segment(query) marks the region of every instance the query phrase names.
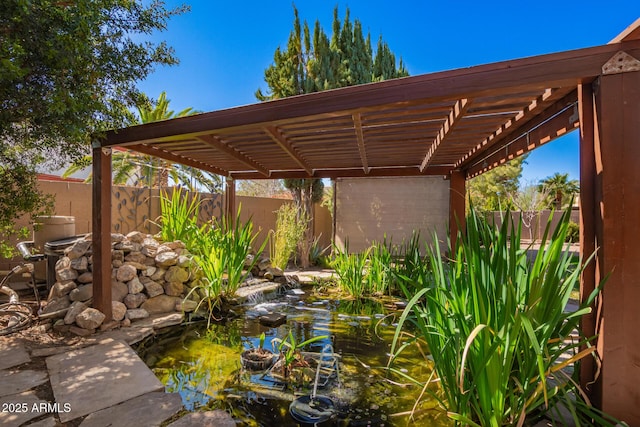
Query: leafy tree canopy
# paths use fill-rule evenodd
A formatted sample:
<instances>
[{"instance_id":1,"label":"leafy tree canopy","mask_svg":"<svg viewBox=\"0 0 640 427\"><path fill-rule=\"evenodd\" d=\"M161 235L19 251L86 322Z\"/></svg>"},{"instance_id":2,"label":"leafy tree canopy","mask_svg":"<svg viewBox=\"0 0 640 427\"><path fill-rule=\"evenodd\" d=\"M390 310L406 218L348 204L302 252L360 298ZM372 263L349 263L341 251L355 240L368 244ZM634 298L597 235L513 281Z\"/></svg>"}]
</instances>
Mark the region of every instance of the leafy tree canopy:
<instances>
[{"instance_id":1,"label":"leafy tree canopy","mask_svg":"<svg viewBox=\"0 0 640 427\"><path fill-rule=\"evenodd\" d=\"M44 206L45 197L36 190L35 167L47 161L53 166L58 166L85 153L92 133L129 124L132 117L129 110L141 97L135 83L145 78L158 65L171 65L178 62L173 52L166 44L140 40L151 32L165 30L169 18L188 9L184 6L168 10L161 1L144 2L140 0L84 0L66 1L44 0L3 0L0 4L0 131L0 180L6 193L14 196L0 199L0 233L12 231L14 220L25 213L35 213Z\"/></svg>"},{"instance_id":2,"label":"leafy tree canopy","mask_svg":"<svg viewBox=\"0 0 640 427\"><path fill-rule=\"evenodd\" d=\"M523 164L526 160L526 155L512 160L498 167L480 175L470 180L467 186L469 196L474 207L481 211L495 211L502 210L513 207L512 202L512 196L518 192Z\"/></svg>"}]
</instances>

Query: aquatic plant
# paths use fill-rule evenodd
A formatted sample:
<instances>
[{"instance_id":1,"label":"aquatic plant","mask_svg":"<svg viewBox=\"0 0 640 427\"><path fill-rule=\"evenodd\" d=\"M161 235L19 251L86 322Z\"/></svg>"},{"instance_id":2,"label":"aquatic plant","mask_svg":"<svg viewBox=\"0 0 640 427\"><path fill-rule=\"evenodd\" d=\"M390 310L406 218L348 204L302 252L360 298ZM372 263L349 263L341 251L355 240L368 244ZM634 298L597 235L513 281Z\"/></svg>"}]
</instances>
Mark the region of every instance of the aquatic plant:
<instances>
[{"instance_id":1,"label":"aquatic plant","mask_svg":"<svg viewBox=\"0 0 640 427\"><path fill-rule=\"evenodd\" d=\"M347 241L343 250L335 244L334 249L335 257L332 264L339 278L339 285L341 290L356 298L364 296L367 289L365 283L365 269L367 262L370 248L361 253L349 253Z\"/></svg>"},{"instance_id":2,"label":"aquatic plant","mask_svg":"<svg viewBox=\"0 0 640 427\"><path fill-rule=\"evenodd\" d=\"M204 276L199 283L190 293L198 291L202 298L198 306L205 304L208 311L212 313L219 307L222 300L230 298L234 295L257 261L258 257L254 257L247 265L248 256L257 237L258 233L253 231L253 224L250 220L242 224L239 208L234 222L224 216L220 222L214 218L211 222L198 229L195 238L197 243L193 258ZM260 254L263 250L268 240L268 238L256 252Z\"/></svg>"},{"instance_id":3,"label":"aquatic plant","mask_svg":"<svg viewBox=\"0 0 640 427\"><path fill-rule=\"evenodd\" d=\"M365 277L365 284L367 292L378 295L382 295L391 290L393 279L393 249L391 242L387 243L386 234L382 242L374 242L369 249L368 254L367 273Z\"/></svg>"},{"instance_id":4,"label":"aquatic plant","mask_svg":"<svg viewBox=\"0 0 640 427\"><path fill-rule=\"evenodd\" d=\"M316 336L301 342L297 341L293 332L289 330L288 334L284 339L274 338L273 342L278 343L277 348L280 354L279 362L283 372L283 375L286 379L289 375L293 366L296 362L303 365L307 365L301 355L301 351L306 345L329 338L328 335Z\"/></svg>"},{"instance_id":5,"label":"aquatic plant","mask_svg":"<svg viewBox=\"0 0 640 427\"><path fill-rule=\"evenodd\" d=\"M466 220L466 234L458 234L455 247L449 247L453 260L444 260L436 240L428 252L428 269L415 269L420 275L412 279L421 285L418 290L402 285L409 302L399 321L392 346L393 360L406 346L420 342L428 344L437 375L423 383L424 391L439 399L449 417L459 425L484 426L522 425L527 420L540 416L546 410L556 411L560 402L565 406L576 425L615 425L611 418L594 409L584 400L577 384L563 369L569 365L591 355L594 350L591 344L593 337L571 337L579 327L580 318L590 312L590 306L602 286L590 295L575 312L565 312L566 303L584 267L575 268L570 253L563 247L570 220L568 214L564 214L556 229L551 233L551 221L547 224L536 259L529 262L526 249L521 249L521 224L513 225L507 212L502 226L496 227L481 221L473 208ZM403 333L410 323L418 332L413 340ZM440 380L442 396L433 392L434 379Z\"/></svg>"}]
</instances>

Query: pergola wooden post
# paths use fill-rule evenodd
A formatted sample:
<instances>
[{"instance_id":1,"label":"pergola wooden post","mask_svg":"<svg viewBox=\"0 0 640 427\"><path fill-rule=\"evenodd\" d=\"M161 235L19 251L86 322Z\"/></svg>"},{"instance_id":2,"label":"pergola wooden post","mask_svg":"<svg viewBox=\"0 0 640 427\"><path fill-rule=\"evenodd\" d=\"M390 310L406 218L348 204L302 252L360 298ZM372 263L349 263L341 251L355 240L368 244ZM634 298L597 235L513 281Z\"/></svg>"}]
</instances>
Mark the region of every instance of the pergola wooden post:
<instances>
[{"instance_id":1,"label":"pergola wooden post","mask_svg":"<svg viewBox=\"0 0 640 427\"><path fill-rule=\"evenodd\" d=\"M235 222L236 212L235 204L236 196L236 187L234 178L227 177L225 180L225 188L224 209L224 213L231 226L233 226Z\"/></svg>"},{"instance_id":2,"label":"pergola wooden post","mask_svg":"<svg viewBox=\"0 0 640 427\"><path fill-rule=\"evenodd\" d=\"M107 322L112 319L111 270L111 179L112 175L111 148L102 148L98 141L93 147L92 210L92 234L93 266L93 307L105 314Z\"/></svg>"},{"instance_id":3,"label":"pergola wooden post","mask_svg":"<svg viewBox=\"0 0 640 427\"><path fill-rule=\"evenodd\" d=\"M640 379L640 316L637 311L640 300L640 168L638 164L640 157L640 60L621 51L603 66L603 75L598 79L594 89L595 121L594 131L595 179L594 185L595 205L595 239L599 246L595 275L596 283L609 275L602 296L602 310L599 314L599 339L598 348L602 361L602 371L597 394L601 399L601 407L604 411L622 419L630 425L640 425L640 402L638 394Z\"/></svg>"},{"instance_id":4,"label":"pergola wooden post","mask_svg":"<svg viewBox=\"0 0 640 427\"><path fill-rule=\"evenodd\" d=\"M450 175L449 184L450 182L449 196L449 229L452 249L455 248L458 232L465 233L465 220L466 198L466 187L465 176L463 172L458 170L453 170Z\"/></svg>"}]
</instances>

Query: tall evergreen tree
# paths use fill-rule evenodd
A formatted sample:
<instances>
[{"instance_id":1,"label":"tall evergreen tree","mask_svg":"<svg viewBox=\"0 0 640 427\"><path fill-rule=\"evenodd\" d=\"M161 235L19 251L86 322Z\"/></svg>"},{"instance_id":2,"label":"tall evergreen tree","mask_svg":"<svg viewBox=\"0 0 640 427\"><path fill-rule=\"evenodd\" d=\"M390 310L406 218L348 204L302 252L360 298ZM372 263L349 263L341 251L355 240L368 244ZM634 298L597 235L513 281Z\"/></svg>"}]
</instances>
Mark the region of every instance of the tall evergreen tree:
<instances>
[{"instance_id":1,"label":"tall evergreen tree","mask_svg":"<svg viewBox=\"0 0 640 427\"><path fill-rule=\"evenodd\" d=\"M374 59L369 33L365 37L360 20L351 21L348 8L342 24L338 16L338 7L333 10L332 34L330 39L316 20L312 36L306 21L301 24L298 12L294 5L294 23L285 50L276 48L273 62L265 71L265 80L269 89L269 93L263 93L259 88L256 92L257 99L262 101L360 84L409 75L401 62L397 68L395 56L380 36L378 47ZM313 218L313 204L321 200L324 187L321 180L313 179L291 179L284 182L285 186L291 191L298 205L301 217L308 219L311 225ZM308 227L300 247L300 259L303 267L308 266L308 257L305 253L312 238L312 227Z\"/></svg>"}]
</instances>

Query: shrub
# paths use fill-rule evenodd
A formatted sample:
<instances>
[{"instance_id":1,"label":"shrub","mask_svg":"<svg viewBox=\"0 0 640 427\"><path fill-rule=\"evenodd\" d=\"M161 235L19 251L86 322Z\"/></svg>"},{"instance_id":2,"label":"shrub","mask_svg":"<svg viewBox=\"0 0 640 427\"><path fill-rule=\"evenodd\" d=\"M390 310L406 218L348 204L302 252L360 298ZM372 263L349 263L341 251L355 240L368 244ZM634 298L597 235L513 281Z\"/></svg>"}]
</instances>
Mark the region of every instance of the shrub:
<instances>
[{"instance_id":1,"label":"shrub","mask_svg":"<svg viewBox=\"0 0 640 427\"><path fill-rule=\"evenodd\" d=\"M332 264L339 278L339 285L341 290L356 298L364 296L366 291L365 280L365 269L370 249L362 253L349 253L348 242L346 242L344 250L340 249L337 245L334 245L335 258Z\"/></svg>"},{"instance_id":2,"label":"shrub","mask_svg":"<svg viewBox=\"0 0 640 427\"><path fill-rule=\"evenodd\" d=\"M575 243L579 242L580 240L580 225L572 221L570 221L568 227L566 239L566 242Z\"/></svg>"}]
</instances>

